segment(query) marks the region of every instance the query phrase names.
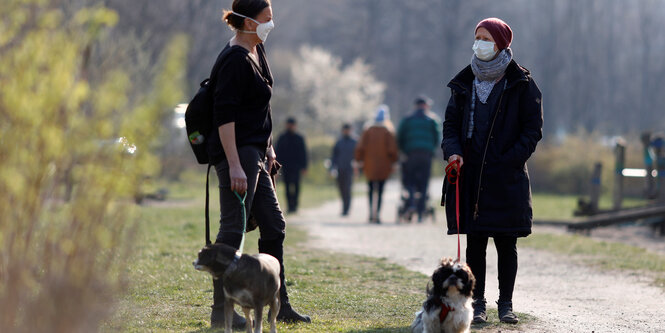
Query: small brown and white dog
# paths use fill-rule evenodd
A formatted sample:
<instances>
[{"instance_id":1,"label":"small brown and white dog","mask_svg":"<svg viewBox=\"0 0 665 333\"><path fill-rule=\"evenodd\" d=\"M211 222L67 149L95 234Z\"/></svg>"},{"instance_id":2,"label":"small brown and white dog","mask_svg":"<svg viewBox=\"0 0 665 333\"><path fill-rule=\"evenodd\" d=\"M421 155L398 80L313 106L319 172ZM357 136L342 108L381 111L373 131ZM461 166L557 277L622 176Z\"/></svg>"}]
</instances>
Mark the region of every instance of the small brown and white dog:
<instances>
[{"instance_id":1,"label":"small brown and white dog","mask_svg":"<svg viewBox=\"0 0 665 333\"><path fill-rule=\"evenodd\" d=\"M225 300L224 304L225 326L225 333L232 333L233 304L238 304L242 307L247 323L247 333L252 333L252 326L254 326L254 333L262 333L262 319L264 306L270 305L270 333L276 333L276 319L280 306L279 296L280 280L279 276L280 264L276 258L267 254L260 253L255 255L242 254L242 256L238 256L235 248L222 244L214 244L206 246L198 252L198 260L192 263L197 270L210 272L214 279L222 278ZM249 312L254 309L254 320L252 320Z\"/></svg>"},{"instance_id":2,"label":"small brown and white dog","mask_svg":"<svg viewBox=\"0 0 665 333\"><path fill-rule=\"evenodd\" d=\"M431 279L432 287L427 286L427 298L411 326L412 333L456 333L469 332L473 316L472 301L472 293L475 283L475 279L467 263L459 263L450 258L442 258L439 266L433 273Z\"/></svg>"}]
</instances>

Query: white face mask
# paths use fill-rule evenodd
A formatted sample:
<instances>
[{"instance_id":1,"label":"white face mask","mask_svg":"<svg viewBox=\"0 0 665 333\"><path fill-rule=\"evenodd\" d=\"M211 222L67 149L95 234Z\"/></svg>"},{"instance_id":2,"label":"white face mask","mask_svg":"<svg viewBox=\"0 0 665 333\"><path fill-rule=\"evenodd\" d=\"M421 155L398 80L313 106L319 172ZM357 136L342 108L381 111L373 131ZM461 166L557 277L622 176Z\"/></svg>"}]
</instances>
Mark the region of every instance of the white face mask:
<instances>
[{"instance_id":1,"label":"white face mask","mask_svg":"<svg viewBox=\"0 0 665 333\"><path fill-rule=\"evenodd\" d=\"M252 20L253 21L258 24L256 31L252 31L238 30L245 33L255 33L260 38L262 42L265 42L269 34L274 27L274 23L273 20L271 20L265 23L261 23L257 21L256 20L246 16L238 13L232 12L235 15Z\"/></svg>"},{"instance_id":2,"label":"white face mask","mask_svg":"<svg viewBox=\"0 0 665 333\"><path fill-rule=\"evenodd\" d=\"M472 48L477 58L483 61L489 61L495 56L496 52L494 48L495 43L487 41L480 40L476 40Z\"/></svg>"}]
</instances>

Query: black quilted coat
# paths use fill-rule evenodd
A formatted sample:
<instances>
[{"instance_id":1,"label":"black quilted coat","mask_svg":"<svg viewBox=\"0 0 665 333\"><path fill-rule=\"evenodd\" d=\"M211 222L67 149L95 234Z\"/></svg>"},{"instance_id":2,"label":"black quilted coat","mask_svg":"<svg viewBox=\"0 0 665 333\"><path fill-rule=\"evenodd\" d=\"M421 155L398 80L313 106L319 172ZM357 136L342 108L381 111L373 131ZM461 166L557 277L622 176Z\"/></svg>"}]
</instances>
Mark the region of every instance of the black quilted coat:
<instances>
[{"instance_id":1,"label":"black quilted coat","mask_svg":"<svg viewBox=\"0 0 665 333\"><path fill-rule=\"evenodd\" d=\"M468 151L466 135L469 123L470 101L474 76L470 66L461 71L447 86L453 91L445 113L442 146L445 161L454 153L464 157L465 163L462 169L460 184L460 227L461 233L477 235L524 237L531 233L532 221L532 209L530 183L526 163L542 136L543 114L541 93L528 70L520 66L513 60L508 66L505 74L506 84L499 101L490 115L492 124L483 156L464 156L464 152ZM448 223L448 233L453 234L457 232L455 208L455 186L444 182L444 198Z\"/></svg>"}]
</instances>

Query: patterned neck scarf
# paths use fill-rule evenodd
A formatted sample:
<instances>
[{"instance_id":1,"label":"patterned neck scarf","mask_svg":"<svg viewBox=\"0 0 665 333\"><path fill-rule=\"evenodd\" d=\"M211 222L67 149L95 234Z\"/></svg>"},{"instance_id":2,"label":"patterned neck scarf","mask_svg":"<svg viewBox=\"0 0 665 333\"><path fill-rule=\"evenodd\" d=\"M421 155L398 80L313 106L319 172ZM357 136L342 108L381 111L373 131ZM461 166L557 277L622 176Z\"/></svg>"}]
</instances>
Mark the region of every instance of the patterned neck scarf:
<instances>
[{"instance_id":1,"label":"patterned neck scarf","mask_svg":"<svg viewBox=\"0 0 665 333\"><path fill-rule=\"evenodd\" d=\"M496 82L498 82L503 76L507 67L511 61L513 54L511 48L503 49L496 58L487 62L479 60L474 54L472 57L471 62L471 66L474 76L475 74L474 85L475 89L481 103L485 104Z\"/></svg>"}]
</instances>

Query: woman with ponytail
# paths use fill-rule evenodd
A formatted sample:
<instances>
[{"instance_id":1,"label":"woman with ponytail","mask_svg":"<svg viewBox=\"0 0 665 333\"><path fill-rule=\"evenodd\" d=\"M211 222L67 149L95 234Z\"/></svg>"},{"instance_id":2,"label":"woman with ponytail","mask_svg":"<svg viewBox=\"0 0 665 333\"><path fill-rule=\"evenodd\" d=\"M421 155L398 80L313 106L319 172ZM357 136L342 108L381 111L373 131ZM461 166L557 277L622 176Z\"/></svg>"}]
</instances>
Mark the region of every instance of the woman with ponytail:
<instances>
[{"instance_id":1,"label":"woman with ponytail","mask_svg":"<svg viewBox=\"0 0 665 333\"><path fill-rule=\"evenodd\" d=\"M235 33L234 37L228 42L218 58L211 74L211 87L214 92L213 120L215 128L208 141L207 147L211 162L215 167L219 181L221 214L220 227L216 242L239 248L244 233L240 202L234 193L245 194L246 216L253 215L260 231L259 252L269 254L277 258L281 265L280 310L276 319L287 322L310 322L310 318L297 313L290 304L285 282L283 258L283 243L285 236L285 222L270 175L276 158L272 143L272 119L270 103L273 81L263 45L274 26L270 0L233 0L232 11L225 11L223 19ZM213 281L214 290L211 320L212 327L224 327L224 295L222 279L217 279ZM233 327L240 328L245 327L245 319L234 312Z\"/></svg>"}]
</instances>

